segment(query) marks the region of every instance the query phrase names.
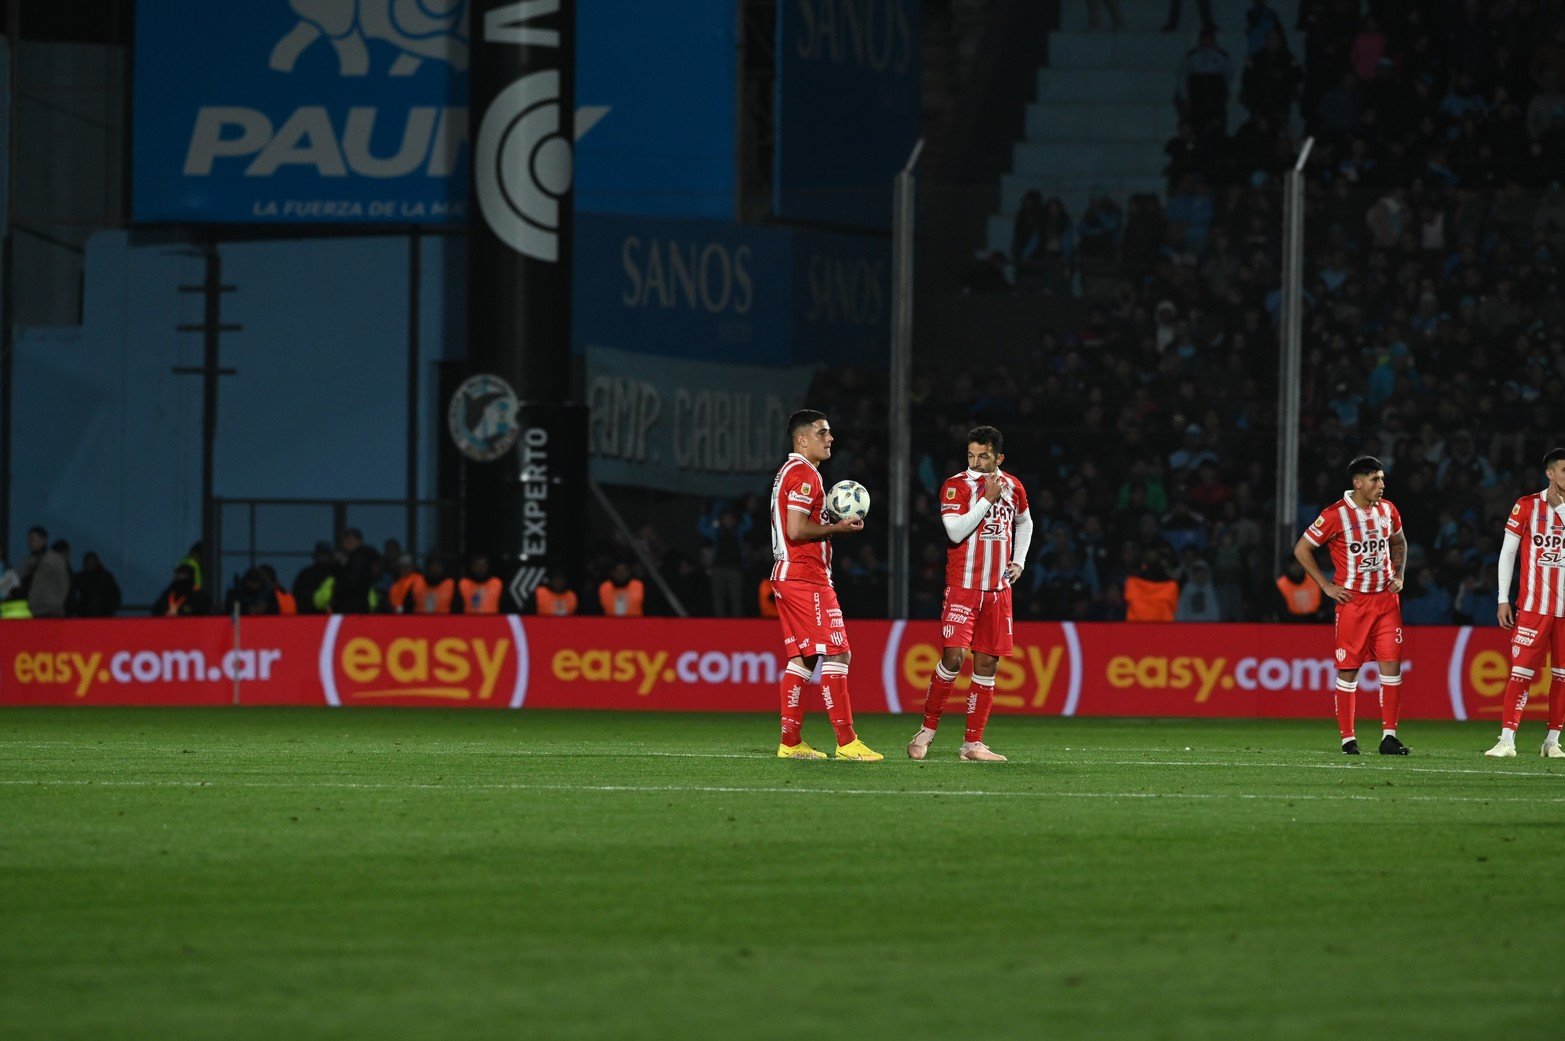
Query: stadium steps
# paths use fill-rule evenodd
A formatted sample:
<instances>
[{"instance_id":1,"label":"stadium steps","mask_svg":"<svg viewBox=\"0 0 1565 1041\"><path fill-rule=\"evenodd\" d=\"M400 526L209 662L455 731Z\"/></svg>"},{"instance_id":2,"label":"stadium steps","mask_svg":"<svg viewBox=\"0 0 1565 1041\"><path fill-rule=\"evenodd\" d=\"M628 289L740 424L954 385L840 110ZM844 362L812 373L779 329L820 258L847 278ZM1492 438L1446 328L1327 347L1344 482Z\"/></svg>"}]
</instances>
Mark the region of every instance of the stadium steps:
<instances>
[{"instance_id":1,"label":"stadium steps","mask_svg":"<svg viewBox=\"0 0 1565 1041\"><path fill-rule=\"evenodd\" d=\"M1079 220L1092 197L1107 193L1125 208L1129 195L1146 192L1163 194L1164 145L1178 127L1173 101L1179 64L1198 36L1199 17L1193 0L1187 3L1180 32L1160 32L1167 5L1161 0L1122 0L1126 28L1111 32L1106 11L1102 28L1088 29L1086 3L1070 0L1061 6L1061 28L1049 35L1049 63L1037 71L1036 99L1026 111L1024 139L1014 144L1010 170L1001 176L999 210L986 221L987 248L1008 253L1015 215L1026 192L1037 189L1045 199L1058 195L1073 220ZM1247 50L1243 20L1250 0L1212 0L1220 45L1228 51L1236 66L1235 92ZM1303 35L1292 31L1298 0L1274 0L1272 6L1288 29L1294 56L1303 56ZM1236 100L1230 105L1230 123L1236 126L1243 112Z\"/></svg>"}]
</instances>

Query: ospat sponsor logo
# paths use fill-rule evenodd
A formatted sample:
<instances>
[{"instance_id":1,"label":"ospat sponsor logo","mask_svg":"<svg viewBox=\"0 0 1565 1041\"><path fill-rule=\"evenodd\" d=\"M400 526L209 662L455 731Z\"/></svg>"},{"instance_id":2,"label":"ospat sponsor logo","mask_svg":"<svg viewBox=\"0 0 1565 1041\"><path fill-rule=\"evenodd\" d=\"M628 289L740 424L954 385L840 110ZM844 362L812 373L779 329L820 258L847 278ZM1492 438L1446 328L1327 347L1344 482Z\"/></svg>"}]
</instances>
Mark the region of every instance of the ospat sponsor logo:
<instances>
[{"instance_id":1,"label":"ospat sponsor logo","mask_svg":"<svg viewBox=\"0 0 1565 1041\"><path fill-rule=\"evenodd\" d=\"M526 641L519 619L510 615L486 618L432 619L413 632L370 616L332 616L324 633L319 658L320 678L329 705L416 703L494 707L520 707L526 688Z\"/></svg>"},{"instance_id":2,"label":"ospat sponsor logo","mask_svg":"<svg viewBox=\"0 0 1565 1041\"><path fill-rule=\"evenodd\" d=\"M9 679L24 688L50 688L84 701L109 689L140 686L202 685L240 681L270 681L279 670L285 653L279 648L234 649L213 653L197 648L177 649L69 650L19 650L12 659Z\"/></svg>"}]
</instances>

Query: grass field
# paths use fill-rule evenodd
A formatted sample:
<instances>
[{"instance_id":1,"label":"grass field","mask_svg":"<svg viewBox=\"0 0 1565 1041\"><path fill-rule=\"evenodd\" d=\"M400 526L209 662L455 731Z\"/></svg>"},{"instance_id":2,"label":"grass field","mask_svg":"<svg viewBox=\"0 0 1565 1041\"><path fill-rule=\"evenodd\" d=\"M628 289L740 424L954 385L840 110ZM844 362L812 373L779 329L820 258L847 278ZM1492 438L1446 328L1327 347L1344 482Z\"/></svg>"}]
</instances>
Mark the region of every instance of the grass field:
<instances>
[{"instance_id":1,"label":"grass field","mask_svg":"<svg viewBox=\"0 0 1565 1041\"><path fill-rule=\"evenodd\" d=\"M884 764L777 762L773 721L767 717L387 711L0 710L0 1038L779 1038L796 1036L1295 1039L1364 1034L1418 1038L1561 1037L1565 986L1555 962L1565 769L1535 757L1541 726L1528 726L1515 761L1483 760L1493 724L1408 724L1409 759L1340 757L1332 724L995 719L989 741L1013 760L995 767L954 761L960 721L949 721L930 761L914 765L901 754L916 718L865 717L861 733L889 756ZM805 736L827 744L825 723L812 715Z\"/></svg>"}]
</instances>

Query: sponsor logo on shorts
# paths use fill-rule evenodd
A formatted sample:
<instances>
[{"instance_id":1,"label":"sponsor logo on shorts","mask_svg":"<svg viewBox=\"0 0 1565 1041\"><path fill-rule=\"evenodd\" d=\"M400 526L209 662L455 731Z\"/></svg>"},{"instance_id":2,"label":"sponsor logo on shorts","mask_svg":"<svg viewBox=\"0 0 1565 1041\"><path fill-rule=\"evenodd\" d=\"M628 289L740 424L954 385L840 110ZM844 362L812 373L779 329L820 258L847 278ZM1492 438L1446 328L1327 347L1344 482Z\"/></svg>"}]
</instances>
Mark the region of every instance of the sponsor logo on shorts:
<instances>
[{"instance_id":1,"label":"sponsor logo on shorts","mask_svg":"<svg viewBox=\"0 0 1565 1041\"><path fill-rule=\"evenodd\" d=\"M1536 630L1527 627L1517 626L1513 636L1513 642L1516 646L1523 647L1529 647L1533 645L1537 638L1538 634Z\"/></svg>"}]
</instances>

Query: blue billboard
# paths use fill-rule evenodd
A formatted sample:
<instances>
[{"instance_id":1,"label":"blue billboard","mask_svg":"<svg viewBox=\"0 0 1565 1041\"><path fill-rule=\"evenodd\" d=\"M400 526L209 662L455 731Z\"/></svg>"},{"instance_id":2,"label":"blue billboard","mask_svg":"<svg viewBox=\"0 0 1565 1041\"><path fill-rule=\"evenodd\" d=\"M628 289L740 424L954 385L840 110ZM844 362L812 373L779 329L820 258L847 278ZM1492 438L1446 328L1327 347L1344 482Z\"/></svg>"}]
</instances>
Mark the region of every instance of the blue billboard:
<instances>
[{"instance_id":1,"label":"blue billboard","mask_svg":"<svg viewBox=\"0 0 1565 1041\"><path fill-rule=\"evenodd\" d=\"M696 361L771 366L817 365L885 367L888 356L890 300L890 245L888 237L737 225L715 221L577 214L575 225L575 277L573 281L573 352L584 356L597 348Z\"/></svg>"},{"instance_id":2,"label":"blue billboard","mask_svg":"<svg viewBox=\"0 0 1565 1041\"><path fill-rule=\"evenodd\" d=\"M240 4L204 0L138 0L133 115L133 217L139 222L460 224L466 220L469 189L468 93L468 0L250 0ZM732 0L683 0L679 5L649 5L623 0L585 0L578 4L576 205L579 210L729 218L735 206L735 18Z\"/></svg>"},{"instance_id":3,"label":"blue billboard","mask_svg":"<svg viewBox=\"0 0 1565 1041\"><path fill-rule=\"evenodd\" d=\"M891 180L906 161L921 129L920 0L778 0L778 16L774 212L783 219L859 228L886 229L891 219Z\"/></svg>"}]
</instances>

